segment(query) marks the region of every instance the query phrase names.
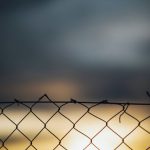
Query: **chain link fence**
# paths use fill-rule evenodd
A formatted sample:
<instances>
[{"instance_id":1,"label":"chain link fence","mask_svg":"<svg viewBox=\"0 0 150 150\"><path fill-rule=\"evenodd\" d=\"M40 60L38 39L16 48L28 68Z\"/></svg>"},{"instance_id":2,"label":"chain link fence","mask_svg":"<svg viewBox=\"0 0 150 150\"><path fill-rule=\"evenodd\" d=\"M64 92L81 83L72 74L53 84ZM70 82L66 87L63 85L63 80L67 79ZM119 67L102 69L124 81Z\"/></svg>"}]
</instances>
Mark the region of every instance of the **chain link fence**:
<instances>
[{"instance_id":1,"label":"chain link fence","mask_svg":"<svg viewBox=\"0 0 150 150\"><path fill-rule=\"evenodd\" d=\"M140 103L113 103L106 100L99 102L81 102L71 99L71 101L62 102L58 102L52 101L45 93L39 100L35 102L27 101L22 102L15 99L13 102L0 102L0 150L150 150L150 104Z\"/></svg>"}]
</instances>

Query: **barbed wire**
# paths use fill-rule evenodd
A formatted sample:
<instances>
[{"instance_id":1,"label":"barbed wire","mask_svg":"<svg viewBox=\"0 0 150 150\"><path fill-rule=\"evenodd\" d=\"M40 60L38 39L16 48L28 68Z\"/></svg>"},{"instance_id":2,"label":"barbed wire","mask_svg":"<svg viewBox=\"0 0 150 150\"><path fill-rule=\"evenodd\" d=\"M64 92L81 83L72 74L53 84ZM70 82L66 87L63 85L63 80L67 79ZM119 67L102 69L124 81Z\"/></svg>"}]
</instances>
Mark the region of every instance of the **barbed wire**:
<instances>
[{"instance_id":1,"label":"barbed wire","mask_svg":"<svg viewBox=\"0 0 150 150\"><path fill-rule=\"evenodd\" d=\"M46 93L36 101L22 101L15 99L12 101L8 101L0 102L0 150L13 150L9 143L15 140L16 137L14 135L16 132L20 134L26 142L25 146L22 145L20 149L27 150L33 149L36 150L45 149L38 147L42 147L42 142L37 144L41 146L36 146L35 141L40 137L43 132L47 132L45 136L51 135L49 138L51 142L53 138L55 142L51 143L47 142L46 144L48 150L56 150L60 149L64 150L70 150L74 149L83 150L89 150L90 148L93 150L108 150L112 149L117 150L122 149L122 147L126 147L124 149L134 150L138 150L137 147L141 147L138 145L144 145L141 150L150 150L150 123L149 125L150 117L150 111L147 111L146 115L141 120L134 114L138 113L129 111L130 106L142 106L150 108L150 103L132 103L110 102L107 100L103 100L98 102L88 101L82 102L74 99L70 99L70 101L52 101ZM33 118L37 119L42 126L36 134L31 138L32 131L28 131L29 129L24 127L23 129L20 127L25 126L24 123L30 115L35 116L28 122L28 126L34 126L34 120ZM49 113L49 118L45 121L39 114L35 109L38 104L43 109L41 104L45 104L50 106L49 108L55 111ZM64 142L68 139L73 133L80 137L84 138L87 142L81 143L82 139L78 138L77 143L76 144L68 144ZM73 106L81 107L83 111L79 111L76 109L73 115L76 116L76 113L78 113L76 119L72 119L63 109L68 106L68 110L66 111L72 112ZM19 110L19 114L21 115L21 120L17 121L12 117L13 111L17 111L16 109L21 107L23 110ZM139 139L135 140L134 144L130 142L136 138L131 134L139 136L139 137L143 135L142 139L148 142L143 144ZM126 121L126 126L123 126L121 131L111 124L114 120L118 127ZM110 112L103 112L102 114L98 113L104 110L105 106L109 106ZM14 128L6 135L2 132L7 132L7 129L10 128L10 124ZM63 131L63 127L60 128L61 124L65 126L64 122L67 124L66 127L68 127L67 131ZM15 110L11 110L12 114L7 112L16 105ZM26 109L26 113L22 116L21 111L24 112L24 109ZM80 129L79 124L84 124L84 127ZM57 130L53 129L55 128L59 129L59 133L55 133ZM55 118L57 117L61 119L57 122ZM130 121L135 123L130 126ZM90 121L91 117L95 122ZM73 139L70 138L70 143L72 142ZM114 142L116 137L118 142ZM103 116L108 116L110 117L103 118ZM130 129L127 129L127 124L129 124L128 127ZM128 119L124 119L125 115ZM59 124L59 128L57 127L55 127ZM73 146L77 147L79 148L73 148ZM52 121L54 125L52 127ZM127 130L129 132L124 133ZM47 101L43 100L46 98ZM60 136L58 135L64 133ZM5 123L2 122L5 120ZM38 110L40 111L40 107ZM87 122L84 120L88 120ZM107 134L103 134L107 132ZM44 139L44 135L42 138ZM44 110L47 111L47 109ZM92 126L89 125L92 124Z\"/></svg>"}]
</instances>

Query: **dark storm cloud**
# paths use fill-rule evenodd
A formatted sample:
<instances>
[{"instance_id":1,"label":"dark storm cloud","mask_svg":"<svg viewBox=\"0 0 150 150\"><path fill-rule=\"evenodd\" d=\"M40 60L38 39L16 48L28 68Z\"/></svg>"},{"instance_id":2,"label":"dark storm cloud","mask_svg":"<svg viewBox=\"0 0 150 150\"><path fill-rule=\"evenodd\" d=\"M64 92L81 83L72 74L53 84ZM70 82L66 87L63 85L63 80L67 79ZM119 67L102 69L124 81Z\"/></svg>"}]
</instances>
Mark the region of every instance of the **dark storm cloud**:
<instances>
[{"instance_id":1,"label":"dark storm cloud","mask_svg":"<svg viewBox=\"0 0 150 150\"><path fill-rule=\"evenodd\" d=\"M149 1L128 0L118 1L120 0L110 1L83 0L63 1L58 0L30 1L5 1L1 2L0 17L0 47L1 51L0 60L1 77L0 81L1 85L1 93L0 94L2 98L12 97L15 95L7 93L7 89L11 90L20 87L30 87L30 83L41 86L40 83L51 80L64 78L81 83L84 89L82 97L107 97L124 98L144 97L144 92L150 85L150 67L149 50L150 28L149 9L150 5ZM38 94L35 90L33 94ZM17 94L17 90L13 93Z\"/></svg>"},{"instance_id":2,"label":"dark storm cloud","mask_svg":"<svg viewBox=\"0 0 150 150\"><path fill-rule=\"evenodd\" d=\"M1 0L0 5L0 10L3 11L11 11L15 9L18 9L20 7L27 7L33 5L38 5L43 3L44 2L49 1L47 0L41 0L43 1L39 0L20 0L22 1L18 0L12 0L14 1L10 0ZM50 0L52 1L54 0Z\"/></svg>"}]
</instances>

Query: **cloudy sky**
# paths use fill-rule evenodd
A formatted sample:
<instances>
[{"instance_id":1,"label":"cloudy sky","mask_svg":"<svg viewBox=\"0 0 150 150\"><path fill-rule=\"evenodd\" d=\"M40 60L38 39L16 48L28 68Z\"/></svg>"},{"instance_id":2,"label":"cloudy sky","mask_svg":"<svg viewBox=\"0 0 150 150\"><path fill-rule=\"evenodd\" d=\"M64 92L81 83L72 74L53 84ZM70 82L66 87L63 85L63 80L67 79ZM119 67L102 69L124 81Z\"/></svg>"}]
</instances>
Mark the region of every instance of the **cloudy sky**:
<instances>
[{"instance_id":1,"label":"cloudy sky","mask_svg":"<svg viewBox=\"0 0 150 150\"><path fill-rule=\"evenodd\" d=\"M4 0L0 2L0 100L9 100L16 98L27 100L33 100L45 93L49 94L52 99L59 100L67 100L71 97L81 99L88 99L93 100L98 98L119 99L127 99L136 100L146 99L145 91L150 89L150 2L147 0L86 0L69 0L65 1L59 0Z\"/></svg>"}]
</instances>

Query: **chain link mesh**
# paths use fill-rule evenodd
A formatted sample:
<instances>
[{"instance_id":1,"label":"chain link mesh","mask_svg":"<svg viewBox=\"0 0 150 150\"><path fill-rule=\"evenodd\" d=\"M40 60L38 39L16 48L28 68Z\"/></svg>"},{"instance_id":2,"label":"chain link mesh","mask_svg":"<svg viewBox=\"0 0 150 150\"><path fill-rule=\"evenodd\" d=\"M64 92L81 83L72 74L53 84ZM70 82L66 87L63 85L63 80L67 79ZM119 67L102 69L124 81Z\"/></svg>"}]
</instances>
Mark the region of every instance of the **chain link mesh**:
<instances>
[{"instance_id":1,"label":"chain link mesh","mask_svg":"<svg viewBox=\"0 0 150 150\"><path fill-rule=\"evenodd\" d=\"M126 103L111 103L106 100L99 102L79 102L75 100L71 99L71 101L62 102L58 102L52 101L45 93L38 101L34 102L23 102L16 100L12 102L0 102L0 150L47 150L107 150L150 150L150 104Z\"/></svg>"}]
</instances>

